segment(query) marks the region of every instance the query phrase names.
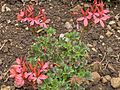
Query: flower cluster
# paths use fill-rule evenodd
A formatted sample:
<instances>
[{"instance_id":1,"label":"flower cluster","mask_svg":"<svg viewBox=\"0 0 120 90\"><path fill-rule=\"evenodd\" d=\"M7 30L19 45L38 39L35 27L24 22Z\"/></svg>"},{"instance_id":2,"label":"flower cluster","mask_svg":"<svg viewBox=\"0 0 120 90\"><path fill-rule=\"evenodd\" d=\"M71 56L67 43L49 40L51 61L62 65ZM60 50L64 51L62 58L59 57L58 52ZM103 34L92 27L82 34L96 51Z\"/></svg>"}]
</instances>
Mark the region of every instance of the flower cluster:
<instances>
[{"instance_id":1,"label":"flower cluster","mask_svg":"<svg viewBox=\"0 0 120 90\"><path fill-rule=\"evenodd\" d=\"M38 59L35 66L34 66L31 64L27 62L26 61L26 60L21 58L17 58L16 60L16 64L11 66L10 71L10 76L8 77L13 78L14 78L14 83L16 87L21 87L25 84L25 80L32 83L33 84L42 84L42 81L46 79L47 78L49 77L43 73L46 72L47 72L49 67L49 62L44 63L42 62Z\"/></svg>"},{"instance_id":2,"label":"flower cluster","mask_svg":"<svg viewBox=\"0 0 120 90\"><path fill-rule=\"evenodd\" d=\"M34 8L33 5L27 5L26 9L25 7L24 10L20 10L20 14L19 12L17 16L17 21L23 22L27 22L30 26L39 26L45 28L47 28L47 25L45 24L49 23L50 19L46 19L46 15L44 14L44 10L39 7L38 6L38 11L39 11L37 15L35 15L36 13Z\"/></svg>"},{"instance_id":3,"label":"flower cluster","mask_svg":"<svg viewBox=\"0 0 120 90\"><path fill-rule=\"evenodd\" d=\"M93 5L89 6L91 7L89 8L85 11L81 8L81 12L83 16L83 17L78 18L77 21L77 28L79 28L79 22L82 21L83 21L84 25L84 26L88 26L88 23L91 18L93 22L95 24L101 23L99 24L103 27L105 27L105 24L104 24L106 20L107 20L111 17L107 15L109 12L109 10L104 10L104 2L103 4L102 0L100 0L98 3L97 0L94 0L94 1Z\"/></svg>"}]
</instances>

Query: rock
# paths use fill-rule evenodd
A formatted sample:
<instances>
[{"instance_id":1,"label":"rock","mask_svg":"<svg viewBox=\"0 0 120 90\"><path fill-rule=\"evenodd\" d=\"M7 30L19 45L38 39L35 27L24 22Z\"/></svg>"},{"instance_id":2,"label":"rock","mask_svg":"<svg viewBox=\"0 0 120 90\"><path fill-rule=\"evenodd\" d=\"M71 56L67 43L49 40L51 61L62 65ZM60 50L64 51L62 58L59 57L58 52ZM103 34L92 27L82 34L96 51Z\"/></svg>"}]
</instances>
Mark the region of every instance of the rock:
<instances>
[{"instance_id":1,"label":"rock","mask_svg":"<svg viewBox=\"0 0 120 90\"><path fill-rule=\"evenodd\" d=\"M86 8L89 8L90 7L89 4L84 4L85 9Z\"/></svg>"},{"instance_id":2,"label":"rock","mask_svg":"<svg viewBox=\"0 0 120 90\"><path fill-rule=\"evenodd\" d=\"M112 29L110 25L107 25L107 27L110 31Z\"/></svg>"},{"instance_id":3,"label":"rock","mask_svg":"<svg viewBox=\"0 0 120 90\"><path fill-rule=\"evenodd\" d=\"M92 72L91 74L93 81L98 81L102 78L101 77L98 72Z\"/></svg>"},{"instance_id":4,"label":"rock","mask_svg":"<svg viewBox=\"0 0 120 90\"><path fill-rule=\"evenodd\" d=\"M113 71L116 72L116 71L112 64L108 64L108 68Z\"/></svg>"},{"instance_id":5,"label":"rock","mask_svg":"<svg viewBox=\"0 0 120 90\"><path fill-rule=\"evenodd\" d=\"M10 11L12 10L8 7L4 8L7 10L5 11Z\"/></svg>"},{"instance_id":6,"label":"rock","mask_svg":"<svg viewBox=\"0 0 120 90\"><path fill-rule=\"evenodd\" d=\"M120 28L120 21L118 21L117 24Z\"/></svg>"},{"instance_id":7,"label":"rock","mask_svg":"<svg viewBox=\"0 0 120 90\"><path fill-rule=\"evenodd\" d=\"M93 47L93 45L88 43L87 46L89 47Z\"/></svg>"},{"instance_id":8,"label":"rock","mask_svg":"<svg viewBox=\"0 0 120 90\"><path fill-rule=\"evenodd\" d=\"M118 22L120 17L120 15L119 17L120 13L116 15L115 18Z\"/></svg>"},{"instance_id":9,"label":"rock","mask_svg":"<svg viewBox=\"0 0 120 90\"><path fill-rule=\"evenodd\" d=\"M115 24L115 21L111 21L110 20L109 25L111 25Z\"/></svg>"},{"instance_id":10,"label":"rock","mask_svg":"<svg viewBox=\"0 0 120 90\"><path fill-rule=\"evenodd\" d=\"M111 79L110 75L107 75L103 77L102 80L103 83L106 83L111 80Z\"/></svg>"},{"instance_id":11,"label":"rock","mask_svg":"<svg viewBox=\"0 0 120 90\"><path fill-rule=\"evenodd\" d=\"M114 76L111 80L111 86L114 88L119 88L120 86L120 78L118 77L119 78L114 78Z\"/></svg>"},{"instance_id":12,"label":"rock","mask_svg":"<svg viewBox=\"0 0 120 90\"><path fill-rule=\"evenodd\" d=\"M120 33L120 30L117 30L118 33Z\"/></svg>"},{"instance_id":13,"label":"rock","mask_svg":"<svg viewBox=\"0 0 120 90\"><path fill-rule=\"evenodd\" d=\"M113 34L112 32L108 31L107 30L106 36L109 37Z\"/></svg>"},{"instance_id":14,"label":"rock","mask_svg":"<svg viewBox=\"0 0 120 90\"><path fill-rule=\"evenodd\" d=\"M1 9L1 12L5 12L6 6L6 4L4 4Z\"/></svg>"},{"instance_id":15,"label":"rock","mask_svg":"<svg viewBox=\"0 0 120 90\"><path fill-rule=\"evenodd\" d=\"M1 12L10 11L12 10L10 8L5 5L7 4L4 4L1 9Z\"/></svg>"},{"instance_id":16,"label":"rock","mask_svg":"<svg viewBox=\"0 0 120 90\"><path fill-rule=\"evenodd\" d=\"M96 52L98 51L94 48L90 48L92 49L92 51Z\"/></svg>"},{"instance_id":17,"label":"rock","mask_svg":"<svg viewBox=\"0 0 120 90\"><path fill-rule=\"evenodd\" d=\"M102 77L102 81L103 83L107 83L108 82L105 77Z\"/></svg>"},{"instance_id":18,"label":"rock","mask_svg":"<svg viewBox=\"0 0 120 90\"><path fill-rule=\"evenodd\" d=\"M113 52L113 50L110 46L109 48L108 46L107 51L109 53Z\"/></svg>"},{"instance_id":19,"label":"rock","mask_svg":"<svg viewBox=\"0 0 120 90\"><path fill-rule=\"evenodd\" d=\"M102 35L100 35L100 39L103 39L105 37Z\"/></svg>"},{"instance_id":20,"label":"rock","mask_svg":"<svg viewBox=\"0 0 120 90\"><path fill-rule=\"evenodd\" d=\"M111 76L109 75L105 75L107 76L104 76L106 80L110 81L111 80Z\"/></svg>"},{"instance_id":21,"label":"rock","mask_svg":"<svg viewBox=\"0 0 120 90\"><path fill-rule=\"evenodd\" d=\"M72 25L70 24L72 23L66 22L65 24L65 28L69 29L73 29Z\"/></svg>"},{"instance_id":22,"label":"rock","mask_svg":"<svg viewBox=\"0 0 120 90\"><path fill-rule=\"evenodd\" d=\"M11 90L10 86L2 85L1 88L1 90Z\"/></svg>"}]
</instances>

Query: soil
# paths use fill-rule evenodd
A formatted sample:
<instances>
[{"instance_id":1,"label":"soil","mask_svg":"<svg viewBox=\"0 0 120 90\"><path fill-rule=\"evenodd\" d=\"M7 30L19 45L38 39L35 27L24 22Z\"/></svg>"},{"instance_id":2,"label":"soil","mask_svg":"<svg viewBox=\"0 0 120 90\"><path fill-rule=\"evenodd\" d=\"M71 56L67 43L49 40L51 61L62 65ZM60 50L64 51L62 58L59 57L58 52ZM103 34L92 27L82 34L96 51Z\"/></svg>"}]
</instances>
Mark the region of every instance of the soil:
<instances>
[{"instance_id":1,"label":"soil","mask_svg":"<svg viewBox=\"0 0 120 90\"><path fill-rule=\"evenodd\" d=\"M92 28L87 32L83 34L82 40L90 49L89 53L89 57L87 58L88 62L88 68L92 71L90 72L97 71L100 75L101 77L106 75L110 75L112 77L118 77L120 69L120 32L117 32L120 30L120 26L116 24L112 24L112 25L107 26L107 28L102 28L98 26L97 28ZM31 32L26 30L25 31L25 27L17 27L16 24L16 13L19 12L20 8L21 8L22 4L17 4L18 2L13 3L12 1L8 0L8 2L0 1L0 8L5 4L9 7L11 11L0 12L0 72L6 72L11 64L15 61L15 58L22 56L27 56L28 53L27 53L30 48L30 44L31 46L33 42L33 36ZM70 14L70 9L74 8L77 3L76 4L71 6L69 3L64 3L64 0L63 1L55 0L49 0L42 2L41 6L45 9L48 18L51 19L51 23L49 25L57 29L57 34L64 33L70 31L77 30L76 27L75 18L77 18ZM116 89L115 89L111 86L110 82L106 83L104 83L101 81L97 82L92 82L88 85L86 86L86 90L119 90L120 88ZM112 16L111 21L113 20L117 23L116 19L115 21L115 16L120 13L120 9L119 0L115 2L116 1L112 2L109 8L110 8L112 14L110 15ZM71 23L73 28L68 30L65 26L66 21ZM0 86L5 85L13 85L11 81L11 80L6 83L2 81L1 83L0 81ZM31 87L25 87L20 89L18 90L32 90ZM106 33L108 33L108 31L111 32L111 35Z\"/></svg>"}]
</instances>

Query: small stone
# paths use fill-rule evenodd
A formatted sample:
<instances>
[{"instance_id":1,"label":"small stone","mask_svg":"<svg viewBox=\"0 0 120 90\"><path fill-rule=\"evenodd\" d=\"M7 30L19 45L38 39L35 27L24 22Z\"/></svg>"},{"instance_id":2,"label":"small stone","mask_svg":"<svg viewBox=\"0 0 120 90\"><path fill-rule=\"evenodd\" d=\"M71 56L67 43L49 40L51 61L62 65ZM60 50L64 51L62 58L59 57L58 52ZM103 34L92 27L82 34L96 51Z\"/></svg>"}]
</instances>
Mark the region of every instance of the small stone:
<instances>
[{"instance_id":1,"label":"small stone","mask_svg":"<svg viewBox=\"0 0 120 90\"><path fill-rule=\"evenodd\" d=\"M115 24L115 21L111 21L110 20L109 25L111 25Z\"/></svg>"},{"instance_id":2,"label":"small stone","mask_svg":"<svg viewBox=\"0 0 120 90\"><path fill-rule=\"evenodd\" d=\"M113 50L110 46L109 48L108 46L107 51L109 53L113 52Z\"/></svg>"},{"instance_id":3,"label":"small stone","mask_svg":"<svg viewBox=\"0 0 120 90\"><path fill-rule=\"evenodd\" d=\"M5 11L10 11L12 10L8 7L4 8L7 10Z\"/></svg>"},{"instance_id":4,"label":"small stone","mask_svg":"<svg viewBox=\"0 0 120 90\"><path fill-rule=\"evenodd\" d=\"M92 51L96 52L98 51L94 48L92 48Z\"/></svg>"},{"instance_id":5,"label":"small stone","mask_svg":"<svg viewBox=\"0 0 120 90\"><path fill-rule=\"evenodd\" d=\"M102 46L106 45L104 44L106 43L102 43Z\"/></svg>"},{"instance_id":6,"label":"small stone","mask_svg":"<svg viewBox=\"0 0 120 90\"><path fill-rule=\"evenodd\" d=\"M106 36L109 37L113 34L112 32L108 31L107 30Z\"/></svg>"},{"instance_id":7,"label":"small stone","mask_svg":"<svg viewBox=\"0 0 120 90\"><path fill-rule=\"evenodd\" d=\"M89 47L93 47L93 45L88 43L87 46Z\"/></svg>"},{"instance_id":8,"label":"small stone","mask_svg":"<svg viewBox=\"0 0 120 90\"><path fill-rule=\"evenodd\" d=\"M27 28L26 26L25 30L29 30L28 26Z\"/></svg>"},{"instance_id":9,"label":"small stone","mask_svg":"<svg viewBox=\"0 0 120 90\"><path fill-rule=\"evenodd\" d=\"M66 22L65 24L65 28L69 29L73 29L72 25L70 24L72 23Z\"/></svg>"},{"instance_id":10,"label":"small stone","mask_svg":"<svg viewBox=\"0 0 120 90\"><path fill-rule=\"evenodd\" d=\"M107 83L108 82L105 77L102 77L102 81L103 83Z\"/></svg>"},{"instance_id":11,"label":"small stone","mask_svg":"<svg viewBox=\"0 0 120 90\"><path fill-rule=\"evenodd\" d=\"M100 35L100 39L103 39L105 37L102 35Z\"/></svg>"},{"instance_id":12,"label":"small stone","mask_svg":"<svg viewBox=\"0 0 120 90\"><path fill-rule=\"evenodd\" d=\"M10 23L12 22L9 20L7 20L8 25Z\"/></svg>"},{"instance_id":13,"label":"small stone","mask_svg":"<svg viewBox=\"0 0 120 90\"><path fill-rule=\"evenodd\" d=\"M116 72L116 71L112 64L108 64L108 68L113 71Z\"/></svg>"},{"instance_id":14,"label":"small stone","mask_svg":"<svg viewBox=\"0 0 120 90\"><path fill-rule=\"evenodd\" d=\"M107 25L107 27L110 31L112 29L110 25Z\"/></svg>"},{"instance_id":15,"label":"small stone","mask_svg":"<svg viewBox=\"0 0 120 90\"><path fill-rule=\"evenodd\" d=\"M1 9L1 12L5 12L5 11L6 7L5 9L6 5L7 4L4 4Z\"/></svg>"},{"instance_id":16,"label":"small stone","mask_svg":"<svg viewBox=\"0 0 120 90\"><path fill-rule=\"evenodd\" d=\"M120 27L120 21L116 23L118 24L117 25Z\"/></svg>"},{"instance_id":17,"label":"small stone","mask_svg":"<svg viewBox=\"0 0 120 90\"><path fill-rule=\"evenodd\" d=\"M11 90L10 86L2 85L1 88L1 90Z\"/></svg>"},{"instance_id":18,"label":"small stone","mask_svg":"<svg viewBox=\"0 0 120 90\"><path fill-rule=\"evenodd\" d=\"M117 30L118 33L120 33L120 30Z\"/></svg>"},{"instance_id":19,"label":"small stone","mask_svg":"<svg viewBox=\"0 0 120 90\"><path fill-rule=\"evenodd\" d=\"M89 4L84 4L85 9L86 8L89 8L90 7Z\"/></svg>"},{"instance_id":20,"label":"small stone","mask_svg":"<svg viewBox=\"0 0 120 90\"><path fill-rule=\"evenodd\" d=\"M93 72L91 73L93 81L98 81L102 78L101 77L98 72Z\"/></svg>"},{"instance_id":21,"label":"small stone","mask_svg":"<svg viewBox=\"0 0 120 90\"><path fill-rule=\"evenodd\" d=\"M107 75L103 77L107 78L105 79L109 81L111 80L111 76L109 75Z\"/></svg>"},{"instance_id":22,"label":"small stone","mask_svg":"<svg viewBox=\"0 0 120 90\"><path fill-rule=\"evenodd\" d=\"M119 88L120 86L120 78L118 77L119 78L114 78L114 76L111 80L111 86L114 88Z\"/></svg>"}]
</instances>

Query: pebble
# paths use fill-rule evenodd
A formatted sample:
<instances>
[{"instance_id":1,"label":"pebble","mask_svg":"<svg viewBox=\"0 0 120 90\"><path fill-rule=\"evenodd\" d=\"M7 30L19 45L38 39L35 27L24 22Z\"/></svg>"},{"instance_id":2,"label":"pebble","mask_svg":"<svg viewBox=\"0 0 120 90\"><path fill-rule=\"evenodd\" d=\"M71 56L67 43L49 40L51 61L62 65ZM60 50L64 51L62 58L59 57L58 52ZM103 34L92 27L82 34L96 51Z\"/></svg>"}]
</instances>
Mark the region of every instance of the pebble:
<instances>
[{"instance_id":1,"label":"pebble","mask_svg":"<svg viewBox=\"0 0 120 90\"><path fill-rule=\"evenodd\" d=\"M70 24L72 23L66 22L65 24L65 28L69 29L73 29L72 25Z\"/></svg>"},{"instance_id":2,"label":"pebble","mask_svg":"<svg viewBox=\"0 0 120 90\"><path fill-rule=\"evenodd\" d=\"M111 76L109 75L105 75L107 76L102 77L102 82L105 83L106 83L111 80Z\"/></svg>"},{"instance_id":3,"label":"pebble","mask_svg":"<svg viewBox=\"0 0 120 90\"><path fill-rule=\"evenodd\" d=\"M96 52L98 51L94 48L90 48L92 49L92 51Z\"/></svg>"},{"instance_id":4,"label":"pebble","mask_svg":"<svg viewBox=\"0 0 120 90\"><path fill-rule=\"evenodd\" d=\"M111 86L114 88L119 88L120 86L120 78L119 77L115 78L113 77L111 80Z\"/></svg>"},{"instance_id":5,"label":"pebble","mask_svg":"<svg viewBox=\"0 0 120 90\"><path fill-rule=\"evenodd\" d=\"M93 81L98 81L102 78L101 77L98 72L92 72L91 74Z\"/></svg>"},{"instance_id":6,"label":"pebble","mask_svg":"<svg viewBox=\"0 0 120 90\"><path fill-rule=\"evenodd\" d=\"M103 39L105 37L102 35L100 35L100 39Z\"/></svg>"},{"instance_id":7,"label":"pebble","mask_svg":"<svg viewBox=\"0 0 120 90\"><path fill-rule=\"evenodd\" d=\"M109 53L113 52L113 50L110 46L109 48L108 46L107 51Z\"/></svg>"},{"instance_id":8,"label":"pebble","mask_svg":"<svg viewBox=\"0 0 120 90\"><path fill-rule=\"evenodd\" d=\"M10 8L5 5L7 4L4 4L1 9L1 12L10 11L12 10Z\"/></svg>"},{"instance_id":9,"label":"pebble","mask_svg":"<svg viewBox=\"0 0 120 90\"><path fill-rule=\"evenodd\" d=\"M110 20L109 25L111 25L115 24L115 21L111 21Z\"/></svg>"},{"instance_id":10,"label":"pebble","mask_svg":"<svg viewBox=\"0 0 120 90\"><path fill-rule=\"evenodd\" d=\"M113 34L112 32L108 31L107 30L106 36L109 37Z\"/></svg>"}]
</instances>

